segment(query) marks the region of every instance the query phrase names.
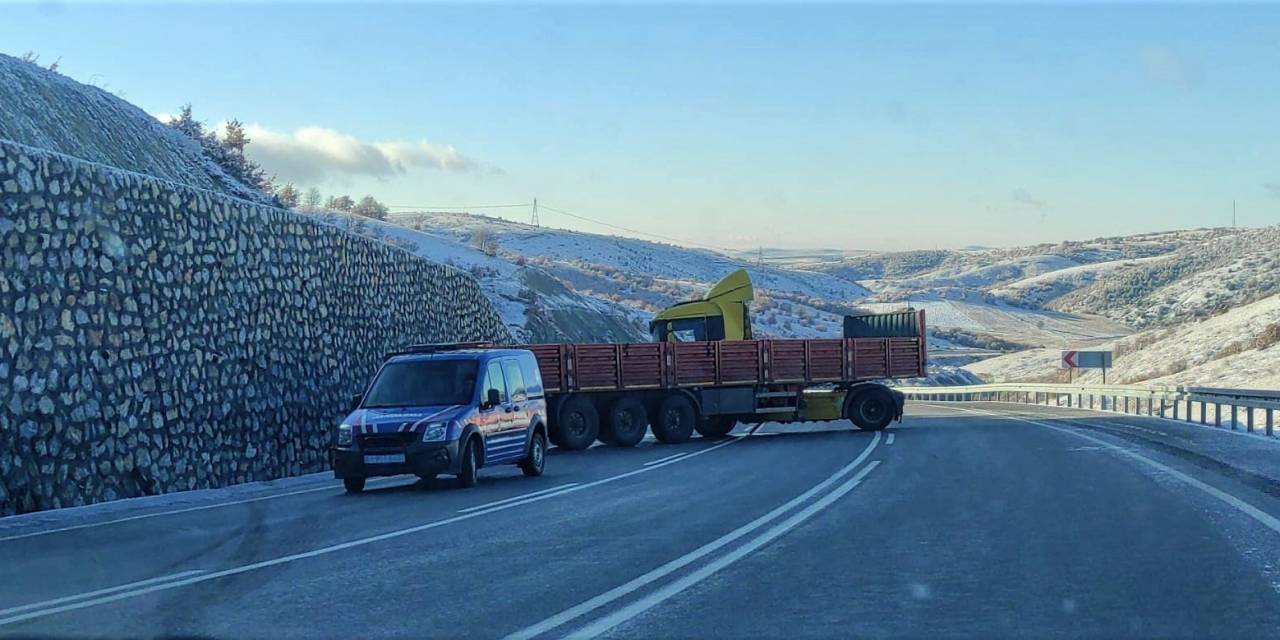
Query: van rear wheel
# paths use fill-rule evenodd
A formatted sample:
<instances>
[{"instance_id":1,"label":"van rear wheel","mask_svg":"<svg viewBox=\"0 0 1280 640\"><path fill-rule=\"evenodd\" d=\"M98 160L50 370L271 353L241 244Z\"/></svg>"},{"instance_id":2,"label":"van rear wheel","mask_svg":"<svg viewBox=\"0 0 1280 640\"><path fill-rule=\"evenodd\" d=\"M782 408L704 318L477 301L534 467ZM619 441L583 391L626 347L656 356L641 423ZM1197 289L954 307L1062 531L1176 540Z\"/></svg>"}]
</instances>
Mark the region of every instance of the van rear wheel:
<instances>
[{"instance_id":1,"label":"van rear wheel","mask_svg":"<svg viewBox=\"0 0 1280 640\"><path fill-rule=\"evenodd\" d=\"M528 477L537 477L543 474L545 462L546 445L546 441L541 430L534 433L530 443L528 454L519 464L524 475Z\"/></svg>"},{"instance_id":2,"label":"van rear wheel","mask_svg":"<svg viewBox=\"0 0 1280 640\"><path fill-rule=\"evenodd\" d=\"M366 479L362 477L348 477L343 479L344 487L347 493L359 493L363 491L365 487Z\"/></svg>"}]
</instances>

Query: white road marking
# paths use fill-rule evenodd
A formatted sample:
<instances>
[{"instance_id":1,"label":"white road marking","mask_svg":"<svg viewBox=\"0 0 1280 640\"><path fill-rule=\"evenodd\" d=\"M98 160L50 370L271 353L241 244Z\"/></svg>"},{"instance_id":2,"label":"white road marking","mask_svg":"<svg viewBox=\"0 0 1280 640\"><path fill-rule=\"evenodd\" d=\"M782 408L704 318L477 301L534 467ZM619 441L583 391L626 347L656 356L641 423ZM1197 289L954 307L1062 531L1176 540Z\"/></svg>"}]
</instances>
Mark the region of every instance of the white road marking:
<instances>
[{"instance_id":1,"label":"white road marking","mask_svg":"<svg viewBox=\"0 0 1280 640\"><path fill-rule=\"evenodd\" d=\"M871 462L854 476L818 500L757 537L699 569L628 605L611 614L573 632L565 637L571 638L594 638L677 595L737 561L754 552L808 520L857 487L866 476L879 465L880 460Z\"/></svg>"},{"instance_id":2,"label":"white road marking","mask_svg":"<svg viewBox=\"0 0 1280 640\"><path fill-rule=\"evenodd\" d=\"M895 439L895 434L891 432L887 435L886 441L886 445L891 445L894 443Z\"/></svg>"},{"instance_id":3,"label":"white road marking","mask_svg":"<svg viewBox=\"0 0 1280 640\"><path fill-rule=\"evenodd\" d=\"M457 510L460 513L466 513L504 504L531 497L560 491L577 485L580 483L570 483L534 492L519 495L504 499L465 508Z\"/></svg>"},{"instance_id":4,"label":"white road marking","mask_svg":"<svg viewBox=\"0 0 1280 640\"><path fill-rule=\"evenodd\" d=\"M237 500L163 511L62 527L0 537L0 542L22 539L76 530L86 529L163 516L179 514L226 507L321 491L342 489L341 485L327 484L323 486ZM371 483L383 482L406 478L399 476L372 479Z\"/></svg>"},{"instance_id":5,"label":"white road marking","mask_svg":"<svg viewBox=\"0 0 1280 640\"><path fill-rule=\"evenodd\" d=\"M740 538L762 527L836 482L863 462L871 453L880 440L880 434L876 431L870 444L852 461L812 488L762 516L720 538L632 580L528 627L517 631L508 636L504 640L522 640L537 636L602 607L660 579L710 554Z\"/></svg>"},{"instance_id":6,"label":"white road marking","mask_svg":"<svg viewBox=\"0 0 1280 640\"><path fill-rule=\"evenodd\" d=\"M305 552L301 552L163 583L79 601L52 608L1 618L0 626L68 611L77 610L161 591L190 585L341 551L352 548L409 535L555 497L645 473L677 462L681 462L737 442L738 437L674 460L638 469L568 488L562 491L524 498L520 500L407 528L327 546Z\"/></svg>"},{"instance_id":7,"label":"white road marking","mask_svg":"<svg viewBox=\"0 0 1280 640\"><path fill-rule=\"evenodd\" d=\"M4 609L0 609L0 616L57 605L72 601L116 592L128 589L186 577L205 572L202 570L192 570L148 579L83 593Z\"/></svg>"},{"instance_id":8,"label":"white road marking","mask_svg":"<svg viewBox=\"0 0 1280 640\"><path fill-rule=\"evenodd\" d=\"M954 407L959 410L1016 420L1048 428L1075 436L1089 441L1115 453L1153 468L1198 489L1247 515L1276 533L1280 533L1280 520L1244 501L1224 491L1173 468L1124 448L1083 433L1077 430L1017 416L978 410Z\"/></svg>"},{"instance_id":9,"label":"white road marking","mask_svg":"<svg viewBox=\"0 0 1280 640\"><path fill-rule=\"evenodd\" d=\"M688 454L688 452L683 452L681 453L673 454L662 458L644 463L642 466L648 466L668 461L677 458L682 457Z\"/></svg>"}]
</instances>

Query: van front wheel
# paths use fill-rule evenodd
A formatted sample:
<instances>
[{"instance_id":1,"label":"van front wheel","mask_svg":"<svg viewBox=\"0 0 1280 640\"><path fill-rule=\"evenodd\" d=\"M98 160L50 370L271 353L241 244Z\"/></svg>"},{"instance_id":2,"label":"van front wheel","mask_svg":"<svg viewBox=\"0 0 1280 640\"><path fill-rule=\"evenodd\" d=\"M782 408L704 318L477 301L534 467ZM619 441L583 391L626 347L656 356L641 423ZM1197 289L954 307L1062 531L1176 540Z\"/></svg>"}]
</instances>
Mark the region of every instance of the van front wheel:
<instances>
[{"instance_id":1,"label":"van front wheel","mask_svg":"<svg viewBox=\"0 0 1280 640\"><path fill-rule=\"evenodd\" d=\"M478 481L479 451L475 444L475 438L467 440L461 462L461 466L457 479L459 487L464 488L470 488L475 487Z\"/></svg>"}]
</instances>

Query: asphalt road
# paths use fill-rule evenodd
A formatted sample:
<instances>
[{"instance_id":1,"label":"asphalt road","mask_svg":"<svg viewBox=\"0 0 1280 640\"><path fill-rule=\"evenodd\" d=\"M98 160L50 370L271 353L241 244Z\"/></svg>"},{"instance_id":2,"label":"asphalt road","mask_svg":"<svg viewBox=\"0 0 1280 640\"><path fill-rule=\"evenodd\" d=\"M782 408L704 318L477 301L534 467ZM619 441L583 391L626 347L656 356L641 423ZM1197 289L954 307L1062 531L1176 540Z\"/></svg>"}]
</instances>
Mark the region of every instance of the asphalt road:
<instances>
[{"instance_id":1,"label":"asphalt road","mask_svg":"<svg viewBox=\"0 0 1280 640\"><path fill-rule=\"evenodd\" d=\"M288 638L293 637L625 637L1084 636L1275 637L1280 631L1280 485L1265 470L1280 468L1280 443L1153 419L1109 416L1076 410L975 403L940 405L915 404L903 422L880 434L853 431L849 424L768 426L755 435L675 446L653 445L551 455L545 477L526 480L514 467L487 470L473 491L399 478L374 483L364 495L346 496L336 481L321 476L0 520L0 636Z\"/></svg>"}]
</instances>

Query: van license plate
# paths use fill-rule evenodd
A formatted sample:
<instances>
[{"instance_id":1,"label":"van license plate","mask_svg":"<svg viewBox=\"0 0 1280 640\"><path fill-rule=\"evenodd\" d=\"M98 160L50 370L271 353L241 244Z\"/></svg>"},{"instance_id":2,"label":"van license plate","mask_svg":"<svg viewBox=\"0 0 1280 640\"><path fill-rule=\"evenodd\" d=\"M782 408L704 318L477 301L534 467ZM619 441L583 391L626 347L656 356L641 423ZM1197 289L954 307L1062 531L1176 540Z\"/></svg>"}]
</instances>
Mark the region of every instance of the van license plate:
<instances>
[{"instance_id":1,"label":"van license plate","mask_svg":"<svg viewBox=\"0 0 1280 640\"><path fill-rule=\"evenodd\" d=\"M367 464L401 464L405 462L405 454L388 454L386 455L364 455L364 462Z\"/></svg>"}]
</instances>

